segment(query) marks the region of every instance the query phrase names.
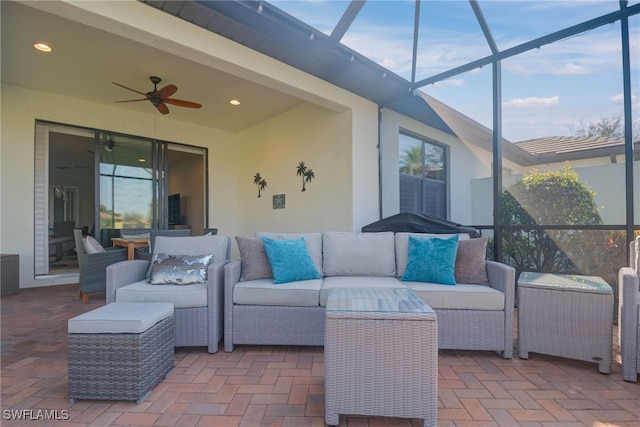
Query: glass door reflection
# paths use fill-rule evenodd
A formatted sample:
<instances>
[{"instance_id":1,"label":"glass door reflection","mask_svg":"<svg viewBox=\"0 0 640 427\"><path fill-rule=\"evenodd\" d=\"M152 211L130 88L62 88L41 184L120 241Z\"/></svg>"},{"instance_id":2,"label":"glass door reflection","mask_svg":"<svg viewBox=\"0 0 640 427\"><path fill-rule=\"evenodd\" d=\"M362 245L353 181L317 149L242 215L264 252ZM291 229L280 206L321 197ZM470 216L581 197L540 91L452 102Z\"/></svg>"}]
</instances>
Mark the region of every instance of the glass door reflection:
<instances>
[{"instance_id":1,"label":"glass door reflection","mask_svg":"<svg viewBox=\"0 0 640 427\"><path fill-rule=\"evenodd\" d=\"M100 133L99 138L99 195L99 218L101 242L103 246L111 246L111 237L118 237L121 229L147 229L152 228L155 220L154 199L157 188L154 184L154 163L153 159L154 149L153 141L104 133Z\"/></svg>"}]
</instances>

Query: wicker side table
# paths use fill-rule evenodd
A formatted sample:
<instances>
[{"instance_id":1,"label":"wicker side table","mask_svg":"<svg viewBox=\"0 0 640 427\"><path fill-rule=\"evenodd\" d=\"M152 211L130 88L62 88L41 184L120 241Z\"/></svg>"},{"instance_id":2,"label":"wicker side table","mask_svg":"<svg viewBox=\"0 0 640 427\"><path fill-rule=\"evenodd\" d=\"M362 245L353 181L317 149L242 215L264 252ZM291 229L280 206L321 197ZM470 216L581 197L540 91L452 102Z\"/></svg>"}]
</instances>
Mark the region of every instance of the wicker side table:
<instances>
[{"instance_id":1,"label":"wicker side table","mask_svg":"<svg viewBox=\"0 0 640 427\"><path fill-rule=\"evenodd\" d=\"M0 297L8 296L17 294L19 291L19 254L0 254Z\"/></svg>"},{"instance_id":2,"label":"wicker side table","mask_svg":"<svg viewBox=\"0 0 640 427\"><path fill-rule=\"evenodd\" d=\"M172 303L121 303L115 302L73 318L68 321L68 356L69 398L72 403L77 399L116 400L134 400L139 404L148 397L153 387L172 372L174 365L174 319Z\"/></svg>"},{"instance_id":3,"label":"wicker side table","mask_svg":"<svg viewBox=\"0 0 640 427\"><path fill-rule=\"evenodd\" d=\"M522 272L518 281L519 304L518 309L518 352L520 358L527 359L529 352L545 354L598 363L600 373L610 373L612 350L613 310L614 298L612 289L601 277Z\"/></svg>"},{"instance_id":4,"label":"wicker side table","mask_svg":"<svg viewBox=\"0 0 640 427\"><path fill-rule=\"evenodd\" d=\"M325 422L330 425L337 425L341 414L410 418L422 418L424 426L435 426L437 422L438 332L436 314L410 289L331 289L326 307L325 356Z\"/></svg>"}]
</instances>

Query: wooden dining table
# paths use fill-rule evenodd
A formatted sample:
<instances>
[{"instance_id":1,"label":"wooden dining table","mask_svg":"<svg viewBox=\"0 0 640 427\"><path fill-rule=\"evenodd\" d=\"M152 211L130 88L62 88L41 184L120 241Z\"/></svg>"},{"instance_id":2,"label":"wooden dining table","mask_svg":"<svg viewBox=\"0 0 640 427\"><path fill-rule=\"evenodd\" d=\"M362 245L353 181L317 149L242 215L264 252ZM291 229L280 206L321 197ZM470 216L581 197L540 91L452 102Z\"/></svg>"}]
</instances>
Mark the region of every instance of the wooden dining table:
<instances>
[{"instance_id":1,"label":"wooden dining table","mask_svg":"<svg viewBox=\"0 0 640 427\"><path fill-rule=\"evenodd\" d=\"M120 246L128 248L128 259L131 260L135 259L135 248L145 247L149 247L149 238L111 238L113 246Z\"/></svg>"}]
</instances>

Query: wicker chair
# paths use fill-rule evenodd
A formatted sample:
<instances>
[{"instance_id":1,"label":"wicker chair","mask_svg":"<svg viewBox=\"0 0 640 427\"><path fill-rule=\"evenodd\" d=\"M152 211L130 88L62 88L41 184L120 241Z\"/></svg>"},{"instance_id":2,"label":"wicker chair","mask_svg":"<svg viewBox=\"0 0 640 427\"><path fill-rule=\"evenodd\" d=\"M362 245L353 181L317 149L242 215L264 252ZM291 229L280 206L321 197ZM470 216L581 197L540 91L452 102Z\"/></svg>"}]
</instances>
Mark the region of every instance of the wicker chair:
<instances>
[{"instance_id":1,"label":"wicker chair","mask_svg":"<svg viewBox=\"0 0 640 427\"><path fill-rule=\"evenodd\" d=\"M106 288L106 268L110 265L122 261L127 260L127 249L111 247L105 248L105 252L95 253L87 253L83 244L82 229L74 229L73 231L79 267L79 296L84 304L88 303L89 299L89 294L99 292L105 292Z\"/></svg>"},{"instance_id":2,"label":"wicker chair","mask_svg":"<svg viewBox=\"0 0 640 427\"><path fill-rule=\"evenodd\" d=\"M624 267L619 270L619 299L620 303L619 312L619 335L621 351L622 367L622 375L625 380L633 382L637 382L638 374L640 371L640 275L640 235L631 244L629 267Z\"/></svg>"},{"instance_id":3,"label":"wicker chair","mask_svg":"<svg viewBox=\"0 0 640 427\"><path fill-rule=\"evenodd\" d=\"M224 266L229 262L230 252L230 239L226 236L215 236L157 237L154 247L155 251L170 255L194 255L213 254L213 261L208 270L208 279L205 285L196 284L187 286L165 285L151 285L148 280L150 261L140 260L130 260L107 267L107 279L106 300L107 304L114 302L173 302L175 307L174 311L175 321L175 346L206 346L209 353L216 353L223 332L224 282L223 278ZM185 303L185 291L199 292L204 287L206 295L198 299L197 304Z\"/></svg>"}]
</instances>

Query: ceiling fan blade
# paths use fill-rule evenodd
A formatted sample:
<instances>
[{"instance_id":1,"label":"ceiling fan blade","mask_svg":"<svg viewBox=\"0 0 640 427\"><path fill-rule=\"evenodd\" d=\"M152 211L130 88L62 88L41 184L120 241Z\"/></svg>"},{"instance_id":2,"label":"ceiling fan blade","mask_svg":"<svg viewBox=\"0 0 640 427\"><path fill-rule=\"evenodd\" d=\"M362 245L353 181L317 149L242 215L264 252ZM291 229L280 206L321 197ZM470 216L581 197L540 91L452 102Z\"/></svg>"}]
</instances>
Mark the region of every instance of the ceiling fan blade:
<instances>
[{"instance_id":1,"label":"ceiling fan blade","mask_svg":"<svg viewBox=\"0 0 640 427\"><path fill-rule=\"evenodd\" d=\"M118 83L114 82L112 82L113 84L123 88L139 94L144 96L147 97L147 94L134 89L130 88Z\"/></svg>"},{"instance_id":2,"label":"ceiling fan blade","mask_svg":"<svg viewBox=\"0 0 640 427\"><path fill-rule=\"evenodd\" d=\"M149 98L145 98L141 99L126 100L116 101L113 102L117 103L126 103L130 102L147 101L148 99Z\"/></svg>"},{"instance_id":3,"label":"ceiling fan blade","mask_svg":"<svg viewBox=\"0 0 640 427\"><path fill-rule=\"evenodd\" d=\"M165 102L160 102L156 107L161 114L165 115L169 113L169 110Z\"/></svg>"},{"instance_id":4,"label":"ceiling fan blade","mask_svg":"<svg viewBox=\"0 0 640 427\"><path fill-rule=\"evenodd\" d=\"M168 98L164 100L164 104L165 103L178 106L190 108L201 108L202 106L201 104L189 101L178 99L170 98Z\"/></svg>"},{"instance_id":5,"label":"ceiling fan blade","mask_svg":"<svg viewBox=\"0 0 640 427\"><path fill-rule=\"evenodd\" d=\"M175 85L171 84L168 85L158 90L156 95L160 98L165 99L169 97L175 93L178 89Z\"/></svg>"}]
</instances>

